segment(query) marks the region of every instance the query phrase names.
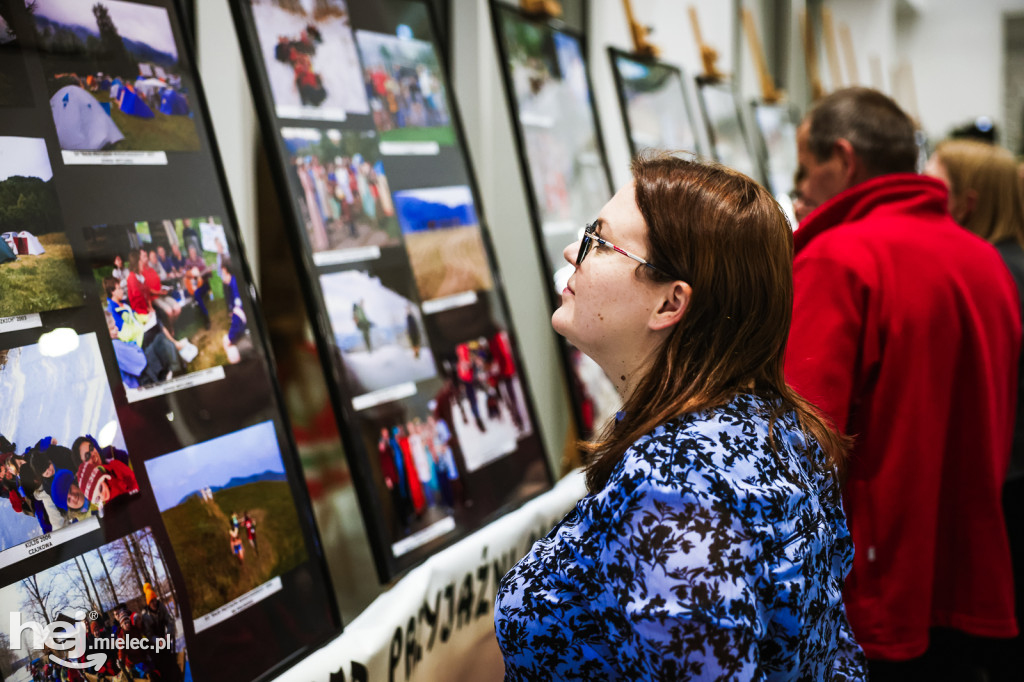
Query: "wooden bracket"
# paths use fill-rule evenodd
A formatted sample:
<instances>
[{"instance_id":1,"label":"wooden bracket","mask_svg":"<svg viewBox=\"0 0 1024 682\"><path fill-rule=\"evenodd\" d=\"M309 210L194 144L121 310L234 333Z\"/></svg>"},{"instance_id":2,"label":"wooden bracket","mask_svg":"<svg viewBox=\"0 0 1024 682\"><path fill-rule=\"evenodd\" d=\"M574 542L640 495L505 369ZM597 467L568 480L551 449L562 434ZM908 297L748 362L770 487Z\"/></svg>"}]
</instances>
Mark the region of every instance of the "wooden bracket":
<instances>
[{"instance_id":1,"label":"wooden bracket","mask_svg":"<svg viewBox=\"0 0 1024 682\"><path fill-rule=\"evenodd\" d=\"M623 0L623 3L634 47L634 53L639 56L649 58L657 58L660 54L660 49L655 45L649 41L648 37L652 31L651 27L644 26L637 21L633 12L631 0Z\"/></svg>"},{"instance_id":2,"label":"wooden bracket","mask_svg":"<svg viewBox=\"0 0 1024 682\"><path fill-rule=\"evenodd\" d=\"M767 66L767 60L757 30L752 12L746 8L742 8L742 15L743 24L749 47L758 71L761 93L763 102L770 104L778 103L784 96L784 92L776 89L774 80Z\"/></svg>"},{"instance_id":3,"label":"wooden bracket","mask_svg":"<svg viewBox=\"0 0 1024 682\"><path fill-rule=\"evenodd\" d=\"M843 87L843 81L831 11L827 8L822 8L822 30L829 65L833 91Z\"/></svg>"},{"instance_id":4,"label":"wooden bracket","mask_svg":"<svg viewBox=\"0 0 1024 682\"><path fill-rule=\"evenodd\" d=\"M716 64L718 53L714 48L704 42L699 24L696 7L691 4L688 9L690 21L694 32L696 42L699 49L704 70L700 77L705 82L720 82L725 78L725 74L718 70Z\"/></svg>"},{"instance_id":5,"label":"wooden bracket","mask_svg":"<svg viewBox=\"0 0 1024 682\"><path fill-rule=\"evenodd\" d=\"M816 101L824 97L824 89L822 85L818 68L817 55L813 27L806 12L802 10L799 14L805 57L806 69L811 91L811 101Z\"/></svg>"},{"instance_id":6,"label":"wooden bracket","mask_svg":"<svg viewBox=\"0 0 1024 682\"><path fill-rule=\"evenodd\" d=\"M561 18L563 11L559 0L519 0L520 8L528 14L548 18Z\"/></svg>"}]
</instances>

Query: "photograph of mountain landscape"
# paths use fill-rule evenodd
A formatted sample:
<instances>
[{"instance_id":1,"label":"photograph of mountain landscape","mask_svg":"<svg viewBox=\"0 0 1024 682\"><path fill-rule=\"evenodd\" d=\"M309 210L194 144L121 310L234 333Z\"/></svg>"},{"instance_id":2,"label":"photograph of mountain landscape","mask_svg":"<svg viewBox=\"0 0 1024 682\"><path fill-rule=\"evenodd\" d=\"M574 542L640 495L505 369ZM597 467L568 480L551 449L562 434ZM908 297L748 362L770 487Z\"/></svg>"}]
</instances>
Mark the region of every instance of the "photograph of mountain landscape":
<instances>
[{"instance_id":1,"label":"photograph of mountain landscape","mask_svg":"<svg viewBox=\"0 0 1024 682\"><path fill-rule=\"evenodd\" d=\"M294 500L290 491L273 422L268 421L146 461L146 467L156 500L184 579L194 621L303 563L308 558Z\"/></svg>"},{"instance_id":2,"label":"photograph of mountain landscape","mask_svg":"<svg viewBox=\"0 0 1024 682\"><path fill-rule=\"evenodd\" d=\"M39 138L0 136L0 292L0 318L72 307L82 304L82 296L71 248L63 229L62 220L45 141Z\"/></svg>"},{"instance_id":3,"label":"photograph of mountain landscape","mask_svg":"<svg viewBox=\"0 0 1024 682\"><path fill-rule=\"evenodd\" d=\"M75 0L36 0L30 9L35 23L37 43L42 54L53 116L62 149L85 151L197 151L200 147L189 98L191 88L181 69L178 50L167 10L160 7L110 0L92 3Z\"/></svg>"}]
</instances>

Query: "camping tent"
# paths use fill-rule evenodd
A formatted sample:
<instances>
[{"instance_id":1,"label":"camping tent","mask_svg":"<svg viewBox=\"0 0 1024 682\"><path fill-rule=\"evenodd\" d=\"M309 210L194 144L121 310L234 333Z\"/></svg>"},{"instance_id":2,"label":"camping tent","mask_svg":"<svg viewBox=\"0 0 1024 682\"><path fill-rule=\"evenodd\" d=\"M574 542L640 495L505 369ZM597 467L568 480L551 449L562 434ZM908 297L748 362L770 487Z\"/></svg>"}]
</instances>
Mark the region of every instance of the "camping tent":
<instances>
[{"instance_id":1,"label":"camping tent","mask_svg":"<svg viewBox=\"0 0 1024 682\"><path fill-rule=\"evenodd\" d=\"M46 252L45 250L37 237L26 231L21 231L15 238L17 249L19 255L40 255Z\"/></svg>"},{"instance_id":2,"label":"camping tent","mask_svg":"<svg viewBox=\"0 0 1024 682\"><path fill-rule=\"evenodd\" d=\"M121 111L127 114L143 118L153 118L155 115L142 97L126 88L121 91L119 98L119 103Z\"/></svg>"},{"instance_id":3,"label":"camping tent","mask_svg":"<svg viewBox=\"0 0 1024 682\"><path fill-rule=\"evenodd\" d=\"M95 98L83 88L73 85L68 85L57 91L50 100L51 108L61 148L65 150L99 150L125 138L107 113Z\"/></svg>"},{"instance_id":4,"label":"camping tent","mask_svg":"<svg viewBox=\"0 0 1024 682\"><path fill-rule=\"evenodd\" d=\"M119 95L123 86L122 82L120 78L116 78L111 82L109 95L112 100L118 100Z\"/></svg>"},{"instance_id":5,"label":"camping tent","mask_svg":"<svg viewBox=\"0 0 1024 682\"><path fill-rule=\"evenodd\" d=\"M168 115L190 115L190 110L187 101L181 94L170 88L166 88L163 92L159 109L161 113Z\"/></svg>"},{"instance_id":6,"label":"camping tent","mask_svg":"<svg viewBox=\"0 0 1024 682\"><path fill-rule=\"evenodd\" d=\"M16 255L4 239L0 239L0 264L10 262L16 260Z\"/></svg>"},{"instance_id":7,"label":"camping tent","mask_svg":"<svg viewBox=\"0 0 1024 682\"><path fill-rule=\"evenodd\" d=\"M136 92L143 96L148 100L155 100L159 93L168 85L163 81L156 78L148 78L144 79L140 78L135 81L134 85Z\"/></svg>"}]
</instances>

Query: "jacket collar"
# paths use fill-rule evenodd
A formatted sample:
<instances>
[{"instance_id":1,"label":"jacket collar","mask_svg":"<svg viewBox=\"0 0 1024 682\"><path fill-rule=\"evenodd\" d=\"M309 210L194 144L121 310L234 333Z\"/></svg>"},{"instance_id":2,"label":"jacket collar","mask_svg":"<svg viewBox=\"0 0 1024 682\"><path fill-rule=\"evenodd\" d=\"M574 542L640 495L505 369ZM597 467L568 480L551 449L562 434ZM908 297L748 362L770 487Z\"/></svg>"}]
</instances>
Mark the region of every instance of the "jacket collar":
<instances>
[{"instance_id":1,"label":"jacket collar","mask_svg":"<svg viewBox=\"0 0 1024 682\"><path fill-rule=\"evenodd\" d=\"M815 209L801 224L794 234L794 252L799 253L811 241L820 234L842 224L861 219L878 210L898 210L917 214L933 212L937 215L945 215L947 211L947 201L948 191L944 183L931 177L909 173L882 175L855 185L836 195Z\"/></svg>"}]
</instances>

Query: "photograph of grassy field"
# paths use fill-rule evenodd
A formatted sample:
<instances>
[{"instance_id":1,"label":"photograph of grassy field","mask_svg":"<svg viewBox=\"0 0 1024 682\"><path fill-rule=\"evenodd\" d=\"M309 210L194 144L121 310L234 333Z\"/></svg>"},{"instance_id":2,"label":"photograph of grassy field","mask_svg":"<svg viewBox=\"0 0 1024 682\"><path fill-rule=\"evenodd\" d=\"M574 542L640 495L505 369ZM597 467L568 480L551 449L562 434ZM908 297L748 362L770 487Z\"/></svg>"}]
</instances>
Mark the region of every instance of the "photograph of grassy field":
<instances>
[{"instance_id":1,"label":"photograph of grassy field","mask_svg":"<svg viewBox=\"0 0 1024 682\"><path fill-rule=\"evenodd\" d=\"M150 460L146 466L163 520L184 578L194 621L306 561L307 555L297 512L285 473L273 423L269 421Z\"/></svg>"},{"instance_id":2,"label":"photograph of grassy field","mask_svg":"<svg viewBox=\"0 0 1024 682\"><path fill-rule=\"evenodd\" d=\"M470 189L466 185L395 192L394 199L416 283L422 301L430 300L469 291L490 290L493 286L490 267Z\"/></svg>"},{"instance_id":3,"label":"photograph of grassy field","mask_svg":"<svg viewBox=\"0 0 1024 682\"><path fill-rule=\"evenodd\" d=\"M82 294L71 248L64 232L45 142L42 138L0 137L0 264L0 317L37 313L82 305Z\"/></svg>"}]
</instances>

